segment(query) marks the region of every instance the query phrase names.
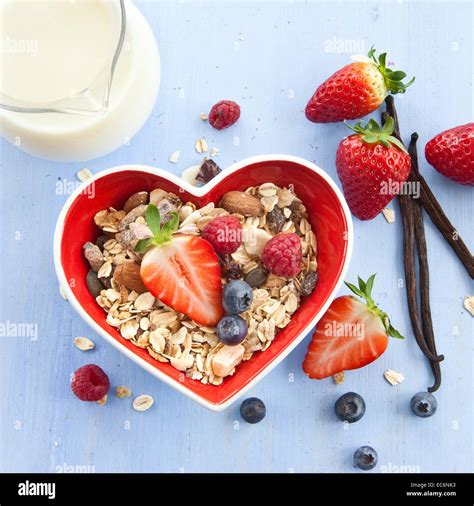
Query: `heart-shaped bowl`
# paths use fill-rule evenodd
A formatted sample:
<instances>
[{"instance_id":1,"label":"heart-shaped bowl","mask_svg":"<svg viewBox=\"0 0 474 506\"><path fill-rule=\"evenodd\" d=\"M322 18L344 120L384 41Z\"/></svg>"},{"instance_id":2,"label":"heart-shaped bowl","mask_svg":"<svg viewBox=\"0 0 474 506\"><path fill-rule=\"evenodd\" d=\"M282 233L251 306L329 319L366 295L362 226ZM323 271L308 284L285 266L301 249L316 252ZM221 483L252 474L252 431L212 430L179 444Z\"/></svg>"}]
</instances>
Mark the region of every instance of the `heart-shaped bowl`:
<instances>
[{"instance_id":1,"label":"heart-shaped bowl","mask_svg":"<svg viewBox=\"0 0 474 506\"><path fill-rule=\"evenodd\" d=\"M130 165L117 167L100 172L80 186L66 202L58 218L54 240L54 258L57 275L68 300L83 319L99 334L128 357L150 373L206 407L216 411L223 410L266 375L300 343L325 312L341 285L351 257L353 241L353 229L351 215L343 196L332 179L320 168L304 159L287 155L265 155L249 158L235 164L221 173L205 186L195 187L170 173L148 166ZM149 191L159 188L179 194L184 201L193 201L199 208L210 202L217 203L226 191L241 190L271 181L281 187L292 187L305 206L317 240L318 281L314 293L305 298L289 324L278 333L271 346L264 352L256 352L251 359L240 364L235 373L218 386L206 385L187 377L167 363L161 363L152 358L146 350L137 347L123 338L117 330L106 323L106 315L87 289L86 277L89 267L83 255L83 244L88 241L95 241L100 232L94 223L94 214L110 206L120 210L128 197L137 191Z\"/></svg>"}]
</instances>

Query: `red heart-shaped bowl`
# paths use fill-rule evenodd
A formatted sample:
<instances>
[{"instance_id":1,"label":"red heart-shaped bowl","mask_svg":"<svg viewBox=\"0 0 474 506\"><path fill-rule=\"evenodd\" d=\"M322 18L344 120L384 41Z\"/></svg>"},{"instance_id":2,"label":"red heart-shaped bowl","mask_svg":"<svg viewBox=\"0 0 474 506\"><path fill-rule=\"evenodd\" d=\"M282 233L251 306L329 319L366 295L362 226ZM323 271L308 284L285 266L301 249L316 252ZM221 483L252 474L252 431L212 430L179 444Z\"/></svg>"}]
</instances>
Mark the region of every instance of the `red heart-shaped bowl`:
<instances>
[{"instance_id":1,"label":"red heart-shaped bowl","mask_svg":"<svg viewBox=\"0 0 474 506\"><path fill-rule=\"evenodd\" d=\"M147 166L122 166L103 171L87 181L67 200L58 218L54 241L54 256L57 275L68 300L84 320L99 334L128 357L152 374L204 406L217 411L225 408L251 387L289 354L323 315L341 285L349 263L353 245L353 232L351 215L343 196L331 178L322 170L310 162L289 155L264 155L250 158L232 165L203 187L198 188L167 172ZM118 331L106 323L106 315L89 292L86 283L86 277L89 267L83 256L83 243L95 240L99 233L93 219L97 212L110 206L120 209L129 196L138 191L150 191L158 187L176 193L200 207L210 202L218 202L223 194L230 190L244 190L250 186L260 185L265 182L272 182L281 187L293 186L296 193L308 210L308 215L317 239L318 282L315 291L305 299L287 327L278 334L271 346L264 352L256 352L251 359L239 365L234 375L226 378L220 386L206 385L188 378L168 364L157 362L144 350L123 339Z\"/></svg>"}]
</instances>

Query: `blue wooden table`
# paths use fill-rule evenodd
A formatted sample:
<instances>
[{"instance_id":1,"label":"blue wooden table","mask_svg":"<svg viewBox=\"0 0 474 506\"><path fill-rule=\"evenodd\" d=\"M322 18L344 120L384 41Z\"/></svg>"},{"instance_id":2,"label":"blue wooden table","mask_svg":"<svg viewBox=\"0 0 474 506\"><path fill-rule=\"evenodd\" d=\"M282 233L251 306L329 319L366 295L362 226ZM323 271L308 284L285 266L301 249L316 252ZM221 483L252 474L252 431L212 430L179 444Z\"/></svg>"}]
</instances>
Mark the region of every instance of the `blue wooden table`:
<instances>
[{"instance_id":1,"label":"blue wooden table","mask_svg":"<svg viewBox=\"0 0 474 506\"><path fill-rule=\"evenodd\" d=\"M235 2L136 2L151 24L161 49L163 77L159 100L147 124L130 144L103 158L84 164L51 163L28 156L2 141L1 148L1 233L2 241L0 322L37 324L37 337L0 337L0 471L193 472L311 472L352 471L351 455L359 445L370 444L379 451L379 472L415 471L473 471L473 318L463 309L462 298L473 293L473 286L462 266L428 219L426 224L432 279L432 309L439 350L446 355L437 414L426 421L410 414L410 396L430 385L431 373L411 334L403 285L402 236L399 208L395 202L396 224L389 225L381 216L370 222L355 221L355 247L348 280L378 272L374 295L407 340L391 340L388 350L379 360L364 369L347 373L344 385L306 379L301 367L308 339L250 392L266 401L267 419L255 426L239 423L238 404L219 414L204 409L153 378L95 335L60 296L52 259L52 239L56 218L67 196L57 189L58 179L74 182L77 170L85 166L94 171L131 162L153 165L178 173L201 159L194 149L194 141L202 136L221 151L216 159L223 168L240 159L256 154L282 152L313 160L337 180L334 162L337 145L346 132L344 125L314 125L304 119L303 108L318 83L347 62L351 54L366 52L374 42L378 50L389 50L389 60L418 79L406 95L396 99L404 137L417 129L421 148L437 131L473 120L473 2ZM150 393L157 403L147 413L134 412L130 400L109 395L107 406L80 403L69 390L69 376L76 368L91 361L106 369L113 385L128 385L135 394ZM438 198L473 250L473 189L450 183L428 166L421 153L421 169ZM242 118L234 128L218 133L198 117L220 98L233 98L242 105ZM366 399L367 413L361 421L347 428L335 419L333 405L338 396L353 389ZM387 367L404 373L406 381L392 388L381 376ZM96 349L85 354L73 346L75 336L87 336L96 342ZM179 164L168 163L170 153L181 150Z\"/></svg>"}]
</instances>

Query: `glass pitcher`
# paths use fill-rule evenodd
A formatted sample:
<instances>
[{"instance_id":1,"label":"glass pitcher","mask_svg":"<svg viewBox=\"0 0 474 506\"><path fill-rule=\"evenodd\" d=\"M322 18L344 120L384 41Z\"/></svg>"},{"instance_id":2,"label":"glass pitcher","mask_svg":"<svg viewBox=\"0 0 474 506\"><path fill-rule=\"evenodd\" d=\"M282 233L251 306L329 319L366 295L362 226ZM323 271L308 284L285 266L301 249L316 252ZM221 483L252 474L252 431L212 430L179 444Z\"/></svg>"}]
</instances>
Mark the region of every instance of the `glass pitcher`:
<instances>
[{"instance_id":1,"label":"glass pitcher","mask_svg":"<svg viewBox=\"0 0 474 506\"><path fill-rule=\"evenodd\" d=\"M63 113L79 115L99 116L107 112L115 68L123 47L126 30L126 10L123 0L1 0L2 16L0 23L1 44L0 53L0 108L18 113ZM100 39L100 50L94 47L93 42L88 39L90 32L102 33L97 14L103 12L104 31L104 43ZM49 73L54 73L55 79L51 79ZM46 26L38 26L46 20ZM34 34L40 34L35 41ZM83 76L81 69L87 70Z\"/></svg>"}]
</instances>

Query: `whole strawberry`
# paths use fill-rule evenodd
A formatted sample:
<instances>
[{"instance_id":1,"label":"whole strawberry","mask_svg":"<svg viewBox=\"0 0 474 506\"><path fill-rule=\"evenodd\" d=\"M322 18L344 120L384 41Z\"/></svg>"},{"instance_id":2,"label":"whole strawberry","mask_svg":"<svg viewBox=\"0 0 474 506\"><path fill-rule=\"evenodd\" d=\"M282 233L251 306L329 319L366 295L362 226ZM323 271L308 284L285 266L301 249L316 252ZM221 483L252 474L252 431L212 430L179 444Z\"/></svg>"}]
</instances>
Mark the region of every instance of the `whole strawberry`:
<instances>
[{"instance_id":1,"label":"whole strawberry","mask_svg":"<svg viewBox=\"0 0 474 506\"><path fill-rule=\"evenodd\" d=\"M404 93L407 87L414 82L414 78L407 83L402 83L407 74L401 71L394 71L386 66L386 53L381 54L377 60L373 46L364 60L349 64L336 72L323 83L319 87L307 104L305 112L307 118L312 122L321 123L336 122L363 117L377 109L382 103L388 94Z\"/></svg>"},{"instance_id":2,"label":"whole strawberry","mask_svg":"<svg viewBox=\"0 0 474 506\"><path fill-rule=\"evenodd\" d=\"M380 213L395 196L401 191L403 183L407 180L411 169L411 160L402 143L392 135L394 124L393 119L389 117L382 130L375 120L371 120L364 128L359 122L351 129L356 133L342 140L339 145L336 156L336 166L346 200L353 215L362 220L370 220Z\"/></svg>"},{"instance_id":3,"label":"whole strawberry","mask_svg":"<svg viewBox=\"0 0 474 506\"><path fill-rule=\"evenodd\" d=\"M474 186L474 123L469 123L445 131L439 134L426 144L425 151L425 155L428 162L431 165L439 172L448 178L456 182L461 184Z\"/></svg>"}]
</instances>

